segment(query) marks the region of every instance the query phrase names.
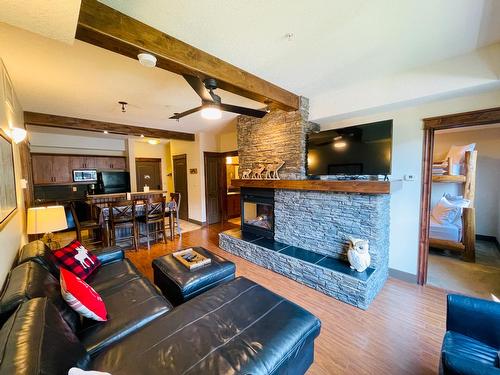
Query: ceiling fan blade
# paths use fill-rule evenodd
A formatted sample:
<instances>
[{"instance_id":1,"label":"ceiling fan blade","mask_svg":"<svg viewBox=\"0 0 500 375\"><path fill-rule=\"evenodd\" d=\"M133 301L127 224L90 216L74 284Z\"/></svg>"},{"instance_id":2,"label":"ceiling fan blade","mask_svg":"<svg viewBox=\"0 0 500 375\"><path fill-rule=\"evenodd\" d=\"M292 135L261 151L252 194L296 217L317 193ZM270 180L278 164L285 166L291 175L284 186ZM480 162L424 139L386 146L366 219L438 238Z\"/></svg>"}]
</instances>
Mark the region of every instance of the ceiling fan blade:
<instances>
[{"instance_id":1,"label":"ceiling fan blade","mask_svg":"<svg viewBox=\"0 0 500 375\"><path fill-rule=\"evenodd\" d=\"M190 75L183 75L183 77L198 95L204 102L212 102L213 100L212 96L211 96L209 91L206 88L204 84L198 77Z\"/></svg>"},{"instance_id":2,"label":"ceiling fan blade","mask_svg":"<svg viewBox=\"0 0 500 375\"><path fill-rule=\"evenodd\" d=\"M178 120L181 118L196 112L200 111L203 107L204 106L200 106L183 112L181 113L173 113L175 114L168 119L174 119Z\"/></svg>"},{"instance_id":3,"label":"ceiling fan blade","mask_svg":"<svg viewBox=\"0 0 500 375\"><path fill-rule=\"evenodd\" d=\"M266 111L259 110L243 107L227 104L220 104L220 108L221 110L235 113L254 117L260 118L264 117L267 113Z\"/></svg>"}]
</instances>

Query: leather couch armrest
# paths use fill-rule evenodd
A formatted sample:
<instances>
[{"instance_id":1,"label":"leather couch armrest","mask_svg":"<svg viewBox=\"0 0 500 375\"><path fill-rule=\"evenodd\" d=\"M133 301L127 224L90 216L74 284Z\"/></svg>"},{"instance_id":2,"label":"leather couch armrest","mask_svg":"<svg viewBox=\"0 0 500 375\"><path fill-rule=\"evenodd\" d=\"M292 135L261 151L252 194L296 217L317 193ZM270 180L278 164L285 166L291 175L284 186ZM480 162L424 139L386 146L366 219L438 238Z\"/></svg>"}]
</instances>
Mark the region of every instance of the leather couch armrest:
<instances>
[{"instance_id":1,"label":"leather couch armrest","mask_svg":"<svg viewBox=\"0 0 500 375\"><path fill-rule=\"evenodd\" d=\"M496 347L500 347L500 331L493 327L500 327L500 303L498 302L458 295L450 294L447 298L447 323L446 321L447 330L457 332L482 342L490 346Z\"/></svg>"},{"instance_id":2,"label":"leather couch armrest","mask_svg":"<svg viewBox=\"0 0 500 375\"><path fill-rule=\"evenodd\" d=\"M102 265L108 264L114 262L119 261L124 259L124 253L122 249L119 247L115 246L113 247L109 247L101 249L93 250L92 251L93 254L98 258Z\"/></svg>"}]
</instances>

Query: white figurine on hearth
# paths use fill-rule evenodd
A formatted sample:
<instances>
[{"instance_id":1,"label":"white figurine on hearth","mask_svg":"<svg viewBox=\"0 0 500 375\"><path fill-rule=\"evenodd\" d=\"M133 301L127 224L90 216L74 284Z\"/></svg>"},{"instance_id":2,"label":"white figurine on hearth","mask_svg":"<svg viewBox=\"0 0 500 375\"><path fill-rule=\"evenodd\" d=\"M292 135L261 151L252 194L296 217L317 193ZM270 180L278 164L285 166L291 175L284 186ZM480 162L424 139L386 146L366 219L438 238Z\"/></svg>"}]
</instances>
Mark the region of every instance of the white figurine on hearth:
<instances>
[{"instance_id":1,"label":"white figurine on hearth","mask_svg":"<svg viewBox=\"0 0 500 375\"><path fill-rule=\"evenodd\" d=\"M367 240L354 238L349 235L350 246L348 250L347 255L350 265L351 269L355 269L356 271L361 272L365 271L370 265L371 259L369 252L369 241Z\"/></svg>"}]
</instances>

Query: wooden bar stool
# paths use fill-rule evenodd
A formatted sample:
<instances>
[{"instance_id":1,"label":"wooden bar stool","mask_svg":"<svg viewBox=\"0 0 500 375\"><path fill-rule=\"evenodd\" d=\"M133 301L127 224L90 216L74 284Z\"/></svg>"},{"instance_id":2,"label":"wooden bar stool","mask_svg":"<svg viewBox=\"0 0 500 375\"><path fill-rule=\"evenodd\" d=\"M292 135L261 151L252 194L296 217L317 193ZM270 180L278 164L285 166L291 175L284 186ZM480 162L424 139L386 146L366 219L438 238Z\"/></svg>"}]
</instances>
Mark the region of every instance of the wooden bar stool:
<instances>
[{"instance_id":1,"label":"wooden bar stool","mask_svg":"<svg viewBox=\"0 0 500 375\"><path fill-rule=\"evenodd\" d=\"M170 202L166 203L169 209L166 215L168 218L168 226L170 233L171 238L173 241L175 229L176 229L180 237L181 235L181 229L179 223L179 209L181 202L181 194L176 192L170 194Z\"/></svg>"},{"instance_id":2,"label":"wooden bar stool","mask_svg":"<svg viewBox=\"0 0 500 375\"><path fill-rule=\"evenodd\" d=\"M128 241L128 240L132 239L133 245L135 250L138 251L137 228L135 205L134 201L119 201L117 202L113 202L109 204L109 218L111 230L110 236L111 238L111 242L114 246L118 242ZM116 232L118 229L121 233L124 230L131 230L132 235L128 236L116 236Z\"/></svg>"},{"instance_id":3,"label":"wooden bar stool","mask_svg":"<svg viewBox=\"0 0 500 375\"><path fill-rule=\"evenodd\" d=\"M165 244L167 238L166 234L165 217L166 202L164 197L154 199L152 198L146 201L144 215L137 218L137 221L142 224L145 231L145 235L141 233L139 228L139 237L146 237L147 241L148 251L150 248L150 241L151 235L154 235L155 243L158 239L159 233L162 237Z\"/></svg>"},{"instance_id":4,"label":"wooden bar stool","mask_svg":"<svg viewBox=\"0 0 500 375\"><path fill-rule=\"evenodd\" d=\"M70 208L75 225L77 240L81 243L85 245L90 245L96 247L97 245L104 246L105 244L105 234L102 226L99 221L91 217L89 220L80 220L86 218L79 218L73 203L70 203ZM85 238L81 235L83 231L88 231L89 236ZM89 211L92 212L92 206Z\"/></svg>"}]
</instances>

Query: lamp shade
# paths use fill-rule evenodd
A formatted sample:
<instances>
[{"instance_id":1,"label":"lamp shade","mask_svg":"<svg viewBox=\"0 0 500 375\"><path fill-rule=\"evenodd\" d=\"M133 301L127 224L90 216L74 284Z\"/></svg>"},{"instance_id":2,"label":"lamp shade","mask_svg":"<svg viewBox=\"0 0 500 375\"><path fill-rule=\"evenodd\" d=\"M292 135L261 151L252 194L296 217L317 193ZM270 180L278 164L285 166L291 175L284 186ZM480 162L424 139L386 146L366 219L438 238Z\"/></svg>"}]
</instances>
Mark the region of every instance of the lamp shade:
<instances>
[{"instance_id":1,"label":"lamp shade","mask_svg":"<svg viewBox=\"0 0 500 375\"><path fill-rule=\"evenodd\" d=\"M33 234L49 233L67 229L68 227L64 207L62 206L50 206L48 207L34 207L28 209L27 218L27 234Z\"/></svg>"}]
</instances>

